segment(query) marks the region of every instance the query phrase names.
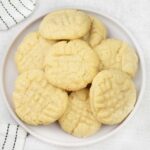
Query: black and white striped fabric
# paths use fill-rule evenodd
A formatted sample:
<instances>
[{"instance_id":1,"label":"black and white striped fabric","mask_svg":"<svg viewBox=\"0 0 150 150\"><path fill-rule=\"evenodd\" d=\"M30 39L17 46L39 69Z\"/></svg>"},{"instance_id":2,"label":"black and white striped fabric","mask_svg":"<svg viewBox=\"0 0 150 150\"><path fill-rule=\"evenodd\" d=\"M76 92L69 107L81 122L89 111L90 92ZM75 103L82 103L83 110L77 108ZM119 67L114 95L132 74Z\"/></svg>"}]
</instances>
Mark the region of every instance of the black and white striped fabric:
<instances>
[{"instance_id":1,"label":"black and white striped fabric","mask_svg":"<svg viewBox=\"0 0 150 150\"><path fill-rule=\"evenodd\" d=\"M17 24L27 18L33 11L36 5L36 0L0 0L0 30L7 30L13 26Z\"/></svg>"},{"instance_id":2,"label":"black and white striped fabric","mask_svg":"<svg viewBox=\"0 0 150 150\"><path fill-rule=\"evenodd\" d=\"M0 124L0 150L23 150L24 145L27 134L19 125L5 124Z\"/></svg>"}]
</instances>

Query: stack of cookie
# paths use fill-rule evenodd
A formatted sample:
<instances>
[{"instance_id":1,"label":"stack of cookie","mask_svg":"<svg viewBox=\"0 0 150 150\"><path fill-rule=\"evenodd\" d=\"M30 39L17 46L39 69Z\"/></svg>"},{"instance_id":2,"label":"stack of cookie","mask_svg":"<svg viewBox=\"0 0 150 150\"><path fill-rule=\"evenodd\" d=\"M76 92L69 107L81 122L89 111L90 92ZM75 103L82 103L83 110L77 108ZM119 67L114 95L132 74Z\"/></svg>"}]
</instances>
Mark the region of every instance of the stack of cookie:
<instances>
[{"instance_id":1,"label":"stack of cookie","mask_svg":"<svg viewBox=\"0 0 150 150\"><path fill-rule=\"evenodd\" d=\"M15 60L19 74L15 85L15 89L13 93L13 99L16 113L21 120L30 125L45 125L50 124L58 120L61 127L66 132L78 137L86 137L95 133L100 129L101 125L114 125L122 122L132 110L136 101L136 89L133 81L132 80L136 73L138 66L138 59L134 50L126 43L120 40L107 38L107 30L103 23L98 19L83 12L77 10L67 9L49 13L41 22L38 31L30 33L26 36L19 46L15 56Z\"/></svg>"}]
</instances>

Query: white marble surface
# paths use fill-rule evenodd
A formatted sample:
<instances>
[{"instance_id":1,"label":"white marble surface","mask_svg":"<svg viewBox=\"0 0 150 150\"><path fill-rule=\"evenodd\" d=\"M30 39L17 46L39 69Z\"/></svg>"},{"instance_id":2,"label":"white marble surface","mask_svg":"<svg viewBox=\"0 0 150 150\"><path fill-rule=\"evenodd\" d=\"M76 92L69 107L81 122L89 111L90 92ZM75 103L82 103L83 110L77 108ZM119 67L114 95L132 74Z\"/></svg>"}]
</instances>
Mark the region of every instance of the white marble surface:
<instances>
[{"instance_id":1,"label":"white marble surface","mask_svg":"<svg viewBox=\"0 0 150 150\"><path fill-rule=\"evenodd\" d=\"M150 74L150 67L149 69L150 61L150 4L150 0L106 0L108 1L100 0L39 0L38 5L33 15L25 21L8 31L0 32L0 65L1 63L1 59L7 47L11 41L19 31L22 28L32 20L44 13L49 11L51 8L55 8L63 6L75 6L79 8L82 7L97 9L116 18L126 26L133 34L143 49L143 53L145 58L146 66L146 70L147 78ZM95 149L104 150L134 150L132 149L141 150L149 150L150 148L150 89L150 81L147 80L145 93L143 97L143 100L140 107L134 117L124 128L125 129L120 131L114 135L110 138L101 142L87 147L75 148L68 148L58 147L44 143L38 140L31 136L28 136L26 142L24 150L70 150L70 149L74 150L78 149L79 150L97 150ZM0 100L0 122L14 122L14 121L9 114L1 98Z\"/></svg>"}]
</instances>

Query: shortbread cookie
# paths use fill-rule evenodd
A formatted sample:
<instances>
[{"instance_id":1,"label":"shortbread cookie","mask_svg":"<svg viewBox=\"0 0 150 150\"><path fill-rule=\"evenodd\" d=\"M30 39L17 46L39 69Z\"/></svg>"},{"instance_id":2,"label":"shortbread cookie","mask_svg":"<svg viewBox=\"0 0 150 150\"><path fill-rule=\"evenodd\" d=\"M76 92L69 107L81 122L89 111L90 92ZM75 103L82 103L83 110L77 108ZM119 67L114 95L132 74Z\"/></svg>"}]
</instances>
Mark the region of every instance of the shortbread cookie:
<instances>
[{"instance_id":1,"label":"shortbread cookie","mask_svg":"<svg viewBox=\"0 0 150 150\"><path fill-rule=\"evenodd\" d=\"M102 40L106 39L107 33L106 27L104 25L100 20L95 17L92 16L91 18L92 22L91 28L89 32L82 38L89 43L91 47L94 47L101 43Z\"/></svg>"},{"instance_id":2,"label":"shortbread cookie","mask_svg":"<svg viewBox=\"0 0 150 150\"><path fill-rule=\"evenodd\" d=\"M53 45L51 49L46 57L45 64L45 70L46 76L48 80L51 84L55 86L69 91L73 91L81 89L87 86L87 84L91 83L96 74L98 73L99 69L99 60L97 56L94 51L90 48L86 42L81 40L73 40L69 42L65 41L63 41L59 42Z\"/></svg>"},{"instance_id":3,"label":"shortbread cookie","mask_svg":"<svg viewBox=\"0 0 150 150\"><path fill-rule=\"evenodd\" d=\"M43 63L45 56L45 55L50 47L52 47L50 46L56 42L52 41L49 41L42 38L38 32L31 32L33 33L29 33L24 39L19 46L15 56L15 59L18 71L21 73L32 69L43 69Z\"/></svg>"},{"instance_id":4,"label":"shortbread cookie","mask_svg":"<svg viewBox=\"0 0 150 150\"><path fill-rule=\"evenodd\" d=\"M103 42L94 48L95 51L98 55L103 66L103 69L117 69L122 70L122 71L127 73L131 76L134 77L136 73L138 66L138 58L134 50L128 45L122 41L114 39L107 39L103 41L101 41Z\"/></svg>"},{"instance_id":5,"label":"shortbread cookie","mask_svg":"<svg viewBox=\"0 0 150 150\"><path fill-rule=\"evenodd\" d=\"M79 38L83 36L89 31L91 24L91 22L90 17L83 12L77 10L67 9L65 10L61 10L53 12L47 15L42 21L39 28L39 32L40 32L42 36L48 39L60 40L65 39L75 39Z\"/></svg>"},{"instance_id":6,"label":"shortbread cookie","mask_svg":"<svg viewBox=\"0 0 150 150\"><path fill-rule=\"evenodd\" d=\"M33 125L44 125L49 124L55 121L62 116L67 106L68 100L68 96L66 92L49 84L46 79L44 75L44 72L40 70L30 70L18 76L17 81L16 79L15 89L13 93L13 99L15 107L15 110L19 118L28 124Z\"/></svg>"},{"instance_id":7,"label":"shortbread cookie","mask_svg":"<svg viewBox=\"0 0 150 150\"><path fill-rule=\"evenodd\" d=\"M90 109L89 102L89 91L86 89L82 89L82 90L74 92L73 91L69 97L69 103L67 108L64 114L59 120L59 122L63 130L66 131L66 132L78 137L86 137L91 135L95 133L99 130L101 125L94 117Z\"/></svg>"},{"instance_id":8,"label":"shortbread cookie","mask_svg":"<svg viewBox=\"0 0 150 150\"><path fill-rule=\"evenodd\" d=\"M136 91L135 86L133 82L129 76L125 73L121 71L117 70L104 70L99 73L94 79L90 90L90 102L92 111L95 116L101 123L110 125L117 124L124 120L127 116L132 110L136 101Z\"/></svg>"}]
</instances>

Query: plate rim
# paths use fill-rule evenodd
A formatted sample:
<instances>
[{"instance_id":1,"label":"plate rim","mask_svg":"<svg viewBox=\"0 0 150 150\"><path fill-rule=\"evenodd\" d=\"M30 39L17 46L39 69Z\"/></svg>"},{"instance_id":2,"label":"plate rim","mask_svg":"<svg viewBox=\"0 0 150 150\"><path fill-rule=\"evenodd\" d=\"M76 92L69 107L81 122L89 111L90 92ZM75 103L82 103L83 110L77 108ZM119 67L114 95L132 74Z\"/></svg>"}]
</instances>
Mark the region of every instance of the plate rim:
<instances>
[{"instance_id":1,"label":"plate rim","mask_svg":"<svg viewBox=\"0 0 150 150\"><path fill-rule=\"evenodd\" d=\"M2 99L7 107L8 110L14 120L29 133L37 139L47 143L59 146L72 147L86 146L89 145L102 141L108 138L114 134L126 125L129 121L132 118L139 107L140 102L141 103L145 87L146 79L145 68L145 64L144 57L142 53L142 49L137 42L134 37L125 26L116 19L112 17L107 14L105 14L99 10L97 9L87 8L71 6L72 7L62 7L50 9L49 12L44 13L41 15L32 20L20 30L17 33L6 49L2 59L1 69L0 78L0 87L1 91ZM32 24L38 20L43 17L47 14L54 11L62 9L66 9L68 8L73 9L77 9L82 11L89 11L97 14L105 18L106 18L117 25L118 26L125 32L130 39L133 44L137 50L138 55L139 55L142 73L142 77L141 89L138 96L138 100L134 108L127 118L117 127L114 130L107 134L99 138L93 139L90 140L77 143L66 143L57 141L52 139L48 140L44 137L42 137L35 133L27 127L20 120L13 111L8 102L7 98L5 94L4 85L4 71L5 63L8 53L10 49L13 44L21 34L22 33Z\"/></svg>"}]
</instances>

